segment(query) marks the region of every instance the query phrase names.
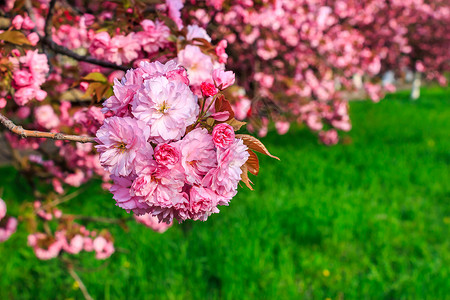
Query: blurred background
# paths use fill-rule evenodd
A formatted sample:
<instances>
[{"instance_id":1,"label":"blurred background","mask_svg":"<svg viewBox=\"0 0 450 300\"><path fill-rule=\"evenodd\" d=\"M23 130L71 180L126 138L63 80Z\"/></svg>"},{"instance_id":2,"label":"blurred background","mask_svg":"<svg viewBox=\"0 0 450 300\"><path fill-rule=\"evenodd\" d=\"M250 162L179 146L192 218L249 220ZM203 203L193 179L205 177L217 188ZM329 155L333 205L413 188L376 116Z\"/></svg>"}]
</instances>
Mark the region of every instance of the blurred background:
<instances>
[{"instance_id":1,"label":"blurred background","mask_svg":"<svg viewBox=\"0 0 450 300\"><path fill-rule=\"evenodd\" d=\"M261 165L260 175L250 178L256 183L254 192L241 187L229 207L222 207L220 214L212 215L207 222L188 222L174 225L161 235L140 224L130 221L125 231L117 224L111 224L108 228L114 236L116 251L108 261L98 261L89 253L80 254L80 264L73 266L94 299L358 299L362 298L391 299L446 299L450 293L449 271L450 257L450 174L449 166L450 88L429 86L422 88L420 100L410 101L408 91L391 94L378 104L367 101L350 101L350 114L355 128L344 135L342 143L332 147L321 145L314 134L302 127L292 128L286 136L270 133L262 140L270 151L281 158L279 162L260 155ZM22 247L27 235L20 222L18 232L6 243L0 243L0 299L81 299L80 286L67 273L60 260L40 261L35 256L31 247ZM100 188L100 180L86 185L75 199L60 206L75 213L111 217L126 217L127 213L113 205L111 194ZM23 178L12 167L4 166L0 170L4 198L9 200L8 212L18 216L20 204L32 196L31 189Z\"/></svg>"}]
</instances>

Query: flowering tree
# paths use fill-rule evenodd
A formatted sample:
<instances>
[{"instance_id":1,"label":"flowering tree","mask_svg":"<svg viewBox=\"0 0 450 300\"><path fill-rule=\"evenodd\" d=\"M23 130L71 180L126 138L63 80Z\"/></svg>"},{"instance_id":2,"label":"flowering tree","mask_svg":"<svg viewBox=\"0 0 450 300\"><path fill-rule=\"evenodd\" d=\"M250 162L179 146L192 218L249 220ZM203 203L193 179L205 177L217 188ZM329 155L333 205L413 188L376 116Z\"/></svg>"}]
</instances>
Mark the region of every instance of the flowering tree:
<instances>
[{"instance_id":1,"label":"flowering tree","mask_svg":"<svg viewBox=\"0 0 450 300\"><path fill-rule=\"evenodd\" d=\"M219 206L228 204L236 194L239 182L252 189L248 173L259 174L259 162L254 150L273 157L260 141L250 135L234 133L246 124L235 119L233 110L227 99L235 81L235 73L225 70L226 44L213 45L209 34L199 26L186 24L181 14L183 3L177 0L169 0L156 4L119 2L53 1L7 1L2 8L9 23L0 33L0 73L0 121L6 129L4 135L14 164L35 189L33 199L22 207L24 214L20 219L29 225L28 243L39 259L61 258L67 264L69 272L79 283L86 298L91 297L71 265L72 256L83 251L94 252L97 259L106 259L115 252L113 238L107 229L88 229L87 223L124 223L134 218L119 219L74 215L60 210L58 205L73 198L77 192L67 195L67 187L78 187L95 177L102 177L104 189L109 189L117 206L133 213L135 221L163 233L175 219L181 222L188 219L206 221L211 214L219 212ZM17 219L6 216L6 203L0 199L0 241L5 241L16 230ZM44 183L48 193L40 192Z\"/></svg>"},{"instance_id":2,"label":"flowering tree","mask_svg":"<svg viewBox=\"0 0 450 300\"><path fill-rule=\"evenodd\" d=\"M388 70L394 70L398 76L404 75L407 69L426 73L429 79L436 78L445 85L444 72L449 69L449 38L448 27L450 19L448 5L443 1L425 1L421 0L401 1L376 0L358 1L265 0L261 1L226 0L197 1L192 0L186 14L195 22L209 29L214 39L227 46L229 67L238 75L238 82L246 91L235 91L233 97L238 116L247 117L251 120L250 128L259 129L259 135L266 135L270 118L275 122L275 127L280 134L287 132L290 123L296 122L303 123L318 134L325 144L335 144L338 140L337 130L348 131L351 127L347 104L347 94L359 86L363 87L373 101L379 101L382 97L381 75ZM383 86L388 92L396 89L391 83Z\"/></svg>"}]
</instances>

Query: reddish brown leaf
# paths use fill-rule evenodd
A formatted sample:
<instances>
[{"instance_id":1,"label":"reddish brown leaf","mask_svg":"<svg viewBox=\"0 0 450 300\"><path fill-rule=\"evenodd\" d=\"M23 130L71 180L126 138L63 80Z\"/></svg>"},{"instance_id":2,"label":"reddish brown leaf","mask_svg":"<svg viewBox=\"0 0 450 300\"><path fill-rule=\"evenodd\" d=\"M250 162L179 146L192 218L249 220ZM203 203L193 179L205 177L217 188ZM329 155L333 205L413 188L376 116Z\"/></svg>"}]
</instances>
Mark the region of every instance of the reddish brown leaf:
<instances>
[{"instance_id":1,"label":"reddish brown leaf","mask_svg":"<svg viewBox=\"0 0 450 300\"><path fill-rule=\"evenodd\" d=\"M248 170L246 164L244 164L241 168L242 172L241 176L241 180L250 190L254 190L253 189L251 185L252 183L248 176Z\"/></svg>"},{"instance_id":2,"label":"reddish brown leaf","mask_svg":"<svg viewBox=\"0 0 450 300\"><path fill-rule=\"evenodd\" d=\"M249 149L256 151L269 156L278 160L280 160L279 158L271 154L270 153L261 141L254 137L246 134L238 134L237 133L236 138L241 139L243 140L244 144L248 146Z\"/></svg>"},{"instance_id":3,"label":"reddish brown leaf","mask_svg":"<svg viewBox=\"0 0 450 300\"><path fill-rule=\"evenodd\" d=\"M234 112L228 100L227 101L223 95L219 95L221 96L218 96L215 102L215 111L216 113L221 112L228 111L230 115L226 121L228 121L234 118Z\"/></svg>"},{"instance_id":4,"label":"reddish brown leaf","mask_svg":"<svg viewBox=\"0 0 450 300\"><path fill-rule=\"evenodd\" d=\"M246 165L249 172L254 175L258 175L259 171L259 161L257 156L253 151L249 150L248 151L248 152L250 155L248 159L245 164Z\"/></svg>"}]
</instances>

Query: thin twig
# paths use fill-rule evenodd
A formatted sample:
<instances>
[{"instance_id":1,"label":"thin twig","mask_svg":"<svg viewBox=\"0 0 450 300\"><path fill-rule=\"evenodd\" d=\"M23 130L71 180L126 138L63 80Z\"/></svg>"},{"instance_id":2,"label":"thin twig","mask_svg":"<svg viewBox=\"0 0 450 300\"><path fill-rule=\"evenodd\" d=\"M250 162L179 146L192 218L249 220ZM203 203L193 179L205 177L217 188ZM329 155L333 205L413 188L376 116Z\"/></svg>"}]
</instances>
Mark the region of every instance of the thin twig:
<instances>
[{"instance_id":1,"label":"thin twig","mask_svg":"<svg viewBox=\"0 0 450 300\"><path fill-rule=\"evenodd\" d=\"M49 207L54 207L60 204L71 200L79 195L86 190L84 189L86 188L80 188L74 192L54 201L53 201L42 206L42 209L51 208Z\"/></svg>"},{"instance_id":2,"label":"thin twig","mask_svg":"<svg viewBox=\"0 0 450 300\"><path fill-rule=\"evenodd\" d=\"M74 270L72 266L68 266L68 271L69 273L72 277L78 284L79 287L82 292L85 299L88 300L93 300L93 299L90 295L86 287L80 278Z\"/></svg>"},{"instance_id":3,"label":"thin twig","mask_svg":"<svg viewBox=\"0 0 450 300\"><path fill-rule=\"evenodd\" d=\"M82 220L90 222L97 222L115 224L126 224L124 223L128 220L126 219L120 219L101 217L97 217L78 215L70 215L75 219Z\"/></svg>"},{"instance_id":4,"label":"thin twig","mask_svg":"<svg viewBox=\"0 0 450 300\"><path fill-rule=\"evenodd\" d=\"M95 137L83 136L72 135L68 135L61 133L43 132L41 131L27 130L20 126L15 125L14 123L2 114L0 112L0 121L7 129L16 134L24 138L31 137L41 138L45 138L57 140L62 140L73 141L83 143L96 143Z\"/></svg>"}]
</instances>

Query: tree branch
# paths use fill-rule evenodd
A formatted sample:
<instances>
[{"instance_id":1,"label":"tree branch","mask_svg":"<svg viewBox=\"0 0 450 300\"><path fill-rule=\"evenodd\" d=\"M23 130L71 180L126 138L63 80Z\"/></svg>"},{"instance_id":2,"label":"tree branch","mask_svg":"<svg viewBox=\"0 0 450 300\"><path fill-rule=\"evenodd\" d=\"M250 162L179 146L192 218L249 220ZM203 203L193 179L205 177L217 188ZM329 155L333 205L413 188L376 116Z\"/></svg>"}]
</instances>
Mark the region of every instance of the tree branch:
<instances>
[{"instance_id":1,"label":"tree branch","mask_svg":"<svg viewBox=\"0 0 450 300\"><path fill-rule=\"evenodd\" d=\"M88 300L93 300L93 299L90 295L86 287L80 278L74 270L72 266L68 266L68 271L69 273L72 277L78 284L79 287L82 292L85 299Z\"/></svg>"},{"instance_id":2,"label":"tree branch","mask_svg":"<svg viewBox=\"0 0 450 300\"><path fill-rule=\"evenodd\" d=\"M54 8L56 1L57 0L51 0L50 4L49 2L49 7L48 12L45 23L44 34L45 32L45 37L51 37L52 33L53 19L52 21L53 16Z\"/></svg>"},{"instance_id":3,"label":"tree branch","mask_svg":"<svg viewBox=\"0 0 450 300\"><path fill-rule=\"evenodd\" d=\"M53 24L52 20L54 12L54 7L57 0L51 0L49 7L48 13L46 18L45 29L44 27L45 36L39 39L50 49L57 53L65 55L74 59L78 61L82 61L108 68L116 69L126 71L130 68L126 66L120 66L116 64L109 62L96 59L92 57L80 55L66 48L55 43L52 39L52 28Z\"/></svg>"},{"instance_id":4,"label":"tree branch","mask_svg":"<svg viewBox=\"0 0 450 300\"><path fill-rule=\"evenodd\" d=\"M6 127L10 131L24 138L30 137L43 138L47 138L57 140L65 140L78 142L83 143L96 143L95 137L83 136L72 135L68 135L61 133L56 133L37 131L31 130L27 130L20 126L15 125L14 123L2 114L0 112L0 123Z\"/></svg>"},{"instance_id":5,"label":"tree branch","mask_svg":"<svg viewBox=\"0 0 450 300\"><path fill-rule=\"evenodd\" d=\"M86 56L80 55L64 47L57 44L49 37L44 37L42 40L49 48L55 52L72 58L78 61L82 61L108 68L120 70L125 71L126 71L131 67L118 65L107 61L99 60L89 56Z\"/></svg>"}]
</instances>

